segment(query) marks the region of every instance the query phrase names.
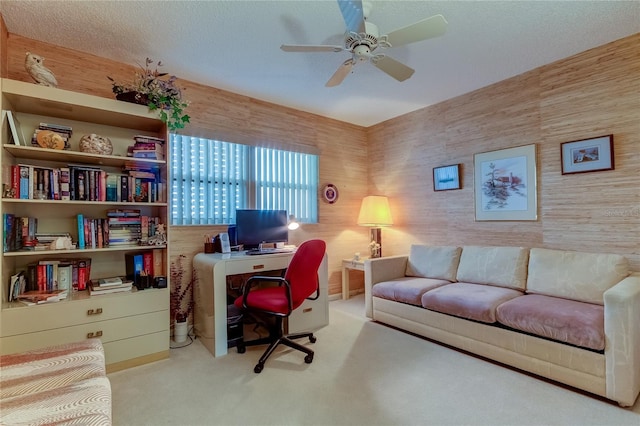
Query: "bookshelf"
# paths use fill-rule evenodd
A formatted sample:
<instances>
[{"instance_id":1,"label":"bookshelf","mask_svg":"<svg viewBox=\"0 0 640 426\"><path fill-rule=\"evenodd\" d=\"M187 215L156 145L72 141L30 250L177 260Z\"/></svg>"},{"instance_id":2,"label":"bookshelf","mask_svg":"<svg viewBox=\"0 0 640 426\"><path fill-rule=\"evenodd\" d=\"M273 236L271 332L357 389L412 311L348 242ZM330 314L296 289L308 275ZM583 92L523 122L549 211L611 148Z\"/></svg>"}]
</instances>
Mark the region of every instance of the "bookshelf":
<instances>
[{"instance_id":1,"label":"bookshelf","mask_svg":"<svg viewBox=\"0 0 640 426\"><path fill-rule=\"evenodd\" d=\"M0 159L3 189L0 205L3 236L6 240L7 216L37 218L37 233L68 233L75 244L79 241L78 214L95 221L96 228L107 219L107 211L115 209L132 209L168 228L168 212L167 193L168 172L166 160L132 158L127 156L127 149L134 144L134 136L141 135L166 139L168 135L165 125L144 106L7 79L0 79L0 110L11 111L26 138L20 145L14 143L10 126L4 114L0 129ZM65 343L90 338L100 338L104 344L108 371L113 371L168 357L169 351L169 287L93 296L86 291L69 289L69 297L63 301L31 306L9 299L9 284L12 276L36 263L61 259L75 263L80 259L91 258L90 278L95 279L126 274L125 258L128 253L153 252L155 260L153 275L169 278L168 244L109 246L94 229L94 244L60 250L40 247L9 250L4 248L0 265L1 284L0 289L0 354L12 353L58 343ZM7 190L15 186L15 165L28 165L37 170L52 170L51 177L70 165L95 169L95 183L109 175L126 175L131 168L151 169L156 177L148 180L149 190L153 187L153 194L141 201L122 201L119 189L117 198L107 201L103 190L92 187L92 199L54 199L53 190L44 197L22 199ZM59 150L31 146L31 136L40 123L51 123L72 128L73 133L68 141L69 149ZM79 143L81 136L93 133L109 138L113 146L113 154L105 155L80 152Z\"/></svg>"}]
</instances>

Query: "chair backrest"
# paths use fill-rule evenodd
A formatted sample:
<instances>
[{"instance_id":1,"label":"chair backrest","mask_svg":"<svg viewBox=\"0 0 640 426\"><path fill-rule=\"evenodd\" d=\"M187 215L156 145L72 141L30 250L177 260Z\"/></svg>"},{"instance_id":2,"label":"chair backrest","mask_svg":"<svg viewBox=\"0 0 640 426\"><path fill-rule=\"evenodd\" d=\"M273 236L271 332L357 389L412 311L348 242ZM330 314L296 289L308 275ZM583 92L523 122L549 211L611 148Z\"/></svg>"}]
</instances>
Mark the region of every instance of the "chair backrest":
<instances>
[{"instance_id":1,"label":"chair backrest","mask_svg":"<svg viewBox=\"0 0 640 426\"><path fill-rule=\"evenodd\" d=\"M291 284L292 300L292 305L294 309L301 305L307 297L311 296L315 292L318 287L318 270L325 254L326 246L324 241L315 239L306 241L299 246L291 260L285 274L285 279Z\"/></svg>"}]
</instances>

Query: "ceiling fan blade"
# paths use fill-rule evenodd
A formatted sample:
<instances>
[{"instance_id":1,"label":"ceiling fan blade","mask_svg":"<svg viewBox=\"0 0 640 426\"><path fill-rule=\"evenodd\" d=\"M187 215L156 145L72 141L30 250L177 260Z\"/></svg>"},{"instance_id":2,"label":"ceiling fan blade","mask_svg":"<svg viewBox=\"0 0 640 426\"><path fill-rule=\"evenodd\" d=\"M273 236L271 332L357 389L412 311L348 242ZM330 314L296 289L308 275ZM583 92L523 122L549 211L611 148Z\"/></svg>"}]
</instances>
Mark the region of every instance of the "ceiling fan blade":
<instances>
[{"instance_id":1,"label":"ceiling fan blade","mask_svg":"<svg viewBox=\"0 0 640 426\"><path fill-rule=\"evenodd\" d=\"M344 50L344 48L340 46L322 45L286 45L282 44L280 48L286 52L339 52Z\"/></svg>"},{"instance_id":2,"label":"ceiling fan blade","mask_svg":"<svg viewBox=\"0 0 640 426\"><path fill-rule=\"evenodd\" d=\"M360 0L337 0L341 12L347 28L349 32L361 33L365 32L365 24L362 1Z\"/></svg>"},{"instance_id":3,"label":"ceiling fan blade","mask_svg":"<svg viewBox=\"0 0 640 426\"><path fill-rule=\"evenodd\" d=\"M448 23L442 15L436 15L399 29L393 31L387 34L387 41L394 47L400 46L436 37L443 35L446 31Z\"/></svg>"},{"instance_id":4,"label":"ceiling fan blade","mask_svg":"<svg viewBox=\"0 0 640 426\"><path fill-rule=\"evenodd\" d=\"M342 83L342 82L350 72L354 64L353 59L348 59L341 65L327 82L325 85L327 87L333 87L338 85Z\"/></svg>"},{"instance_id":5,"label":"ceiling fan blade","mask_svg":"<svg viewBox=\"0 0 640 426\"><path fill-rule=\"evenodd\" d=\"M395 79L401 82L406 80L412 76L415 70L407 66L388 56L383 56L371 61L375 66Z\"/></svg>"}]
</instances>

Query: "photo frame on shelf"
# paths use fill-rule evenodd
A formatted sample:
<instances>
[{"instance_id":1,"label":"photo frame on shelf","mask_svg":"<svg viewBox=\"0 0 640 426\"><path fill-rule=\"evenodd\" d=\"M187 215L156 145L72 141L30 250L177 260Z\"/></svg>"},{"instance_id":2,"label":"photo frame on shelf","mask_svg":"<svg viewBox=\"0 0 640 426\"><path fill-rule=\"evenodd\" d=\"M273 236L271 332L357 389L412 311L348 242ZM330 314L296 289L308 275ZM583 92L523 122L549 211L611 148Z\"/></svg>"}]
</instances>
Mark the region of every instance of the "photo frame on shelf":
<instances>
[{"instance_id":1,"label":"photo frame on shelf","mask_svg":"<svg viewBox=\"0 0 640 426\"><path fill-rule=\"evenodd\" d=\"M537 221L536 149L536 144L529 145L476 154L474 156L474 174L475 212L477 221Z\"/></svg>"},{"instance_id":2,"label":"photo frame on shelf","mask_svg":"<svg viewBox=\"0 0 640 426\"><path fill-rule=\"evenodd\" d=\"M433 185L434 191L441 191L461 189L460 176L460 168L461 164L455 164L451 165L443 166L433 168Z\"/></svg>"},{"instance_id":3,"label":"photo frame on shelf","mask_svg":"<svg viewBox=\"0 0 640 426\"><path fill-rule=\"evenodd\" d=\"M15 145L22 146L27 146L26 138L25 137L20 124L17 118L13 112L9 110L6 110L6 115L9 126L11 131L11 135Z\"/></svg>"},{"instance_id":4,"label":"photo frame on shelf","mask_svg":"<svg viewBox=\"0 0 640 426\"><path fill-rule=\"evenodd\" d=\"M561 153L562 175L597 171L614 170L613 134L598 137L589 139L567 142L561 144Z\"/></svg>"}]
</instances>

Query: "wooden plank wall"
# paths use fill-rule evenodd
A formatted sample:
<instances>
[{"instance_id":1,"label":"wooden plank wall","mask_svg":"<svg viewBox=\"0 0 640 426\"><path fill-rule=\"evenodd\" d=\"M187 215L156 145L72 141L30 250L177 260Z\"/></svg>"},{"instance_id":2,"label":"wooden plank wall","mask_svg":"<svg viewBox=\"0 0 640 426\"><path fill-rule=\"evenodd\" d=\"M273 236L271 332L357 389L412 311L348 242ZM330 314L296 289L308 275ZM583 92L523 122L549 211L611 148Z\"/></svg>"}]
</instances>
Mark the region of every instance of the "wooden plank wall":
<instances>
[{"instance_id":1,"label":"wooden plank wall","mask_svg":"<svg viewBox=\"0 0 640 426\"><path fill-rule=\"evenodd\" d=\"M385 255L406 253L411 243L462 245L507 245L542 247L583 251L619 253L628 257L634 270L640 270L640 33L548 65L459 97L368 128L370 157L369 190L389 196L396 226L382 230ZM473 154L536 143L537 149L538 220L530 222L475 222ZM567 175L561 175L560 143L614 134L615 170ZM433 192L432 167L462 163L462 190Z\"/></svg>"}]
</instances>

